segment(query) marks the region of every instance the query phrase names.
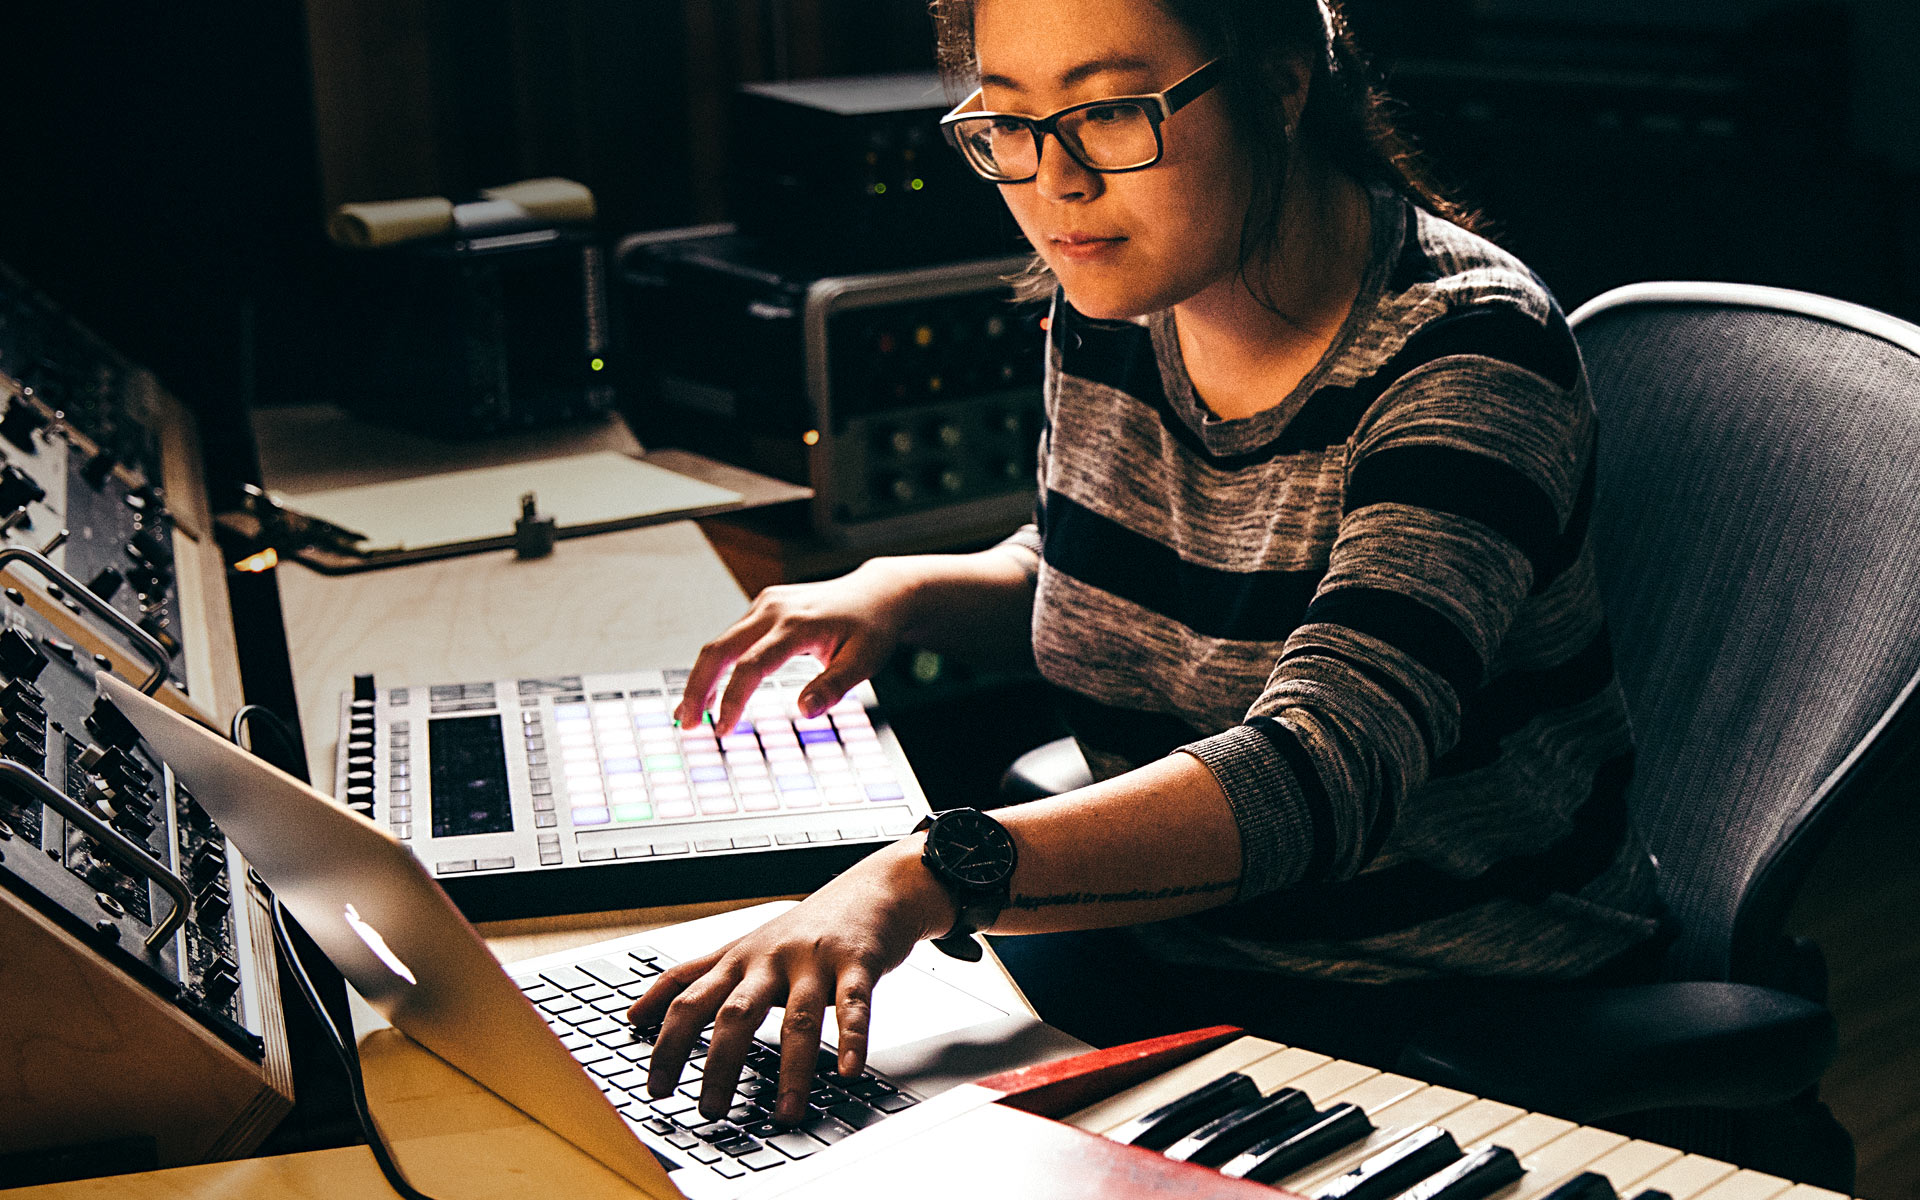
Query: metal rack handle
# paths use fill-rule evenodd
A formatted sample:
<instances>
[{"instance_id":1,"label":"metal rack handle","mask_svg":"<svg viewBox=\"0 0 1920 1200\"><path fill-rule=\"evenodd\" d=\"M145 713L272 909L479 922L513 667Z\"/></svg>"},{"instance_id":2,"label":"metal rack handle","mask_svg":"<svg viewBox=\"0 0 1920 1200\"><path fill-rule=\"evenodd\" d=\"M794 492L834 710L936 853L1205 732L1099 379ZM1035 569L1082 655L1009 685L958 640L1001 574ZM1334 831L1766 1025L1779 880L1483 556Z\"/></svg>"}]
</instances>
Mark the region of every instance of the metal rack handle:
<instances>
[{"instance_id":1,"label":"metal rack handle","mask_svg":"<svg viewBox=\"0 0 1920 1200\"><path fill-rule=\"evenodd\" d=\"M132 647L153 665L153 670L138 688L144 694L153 695L170 675L170 657L159 642L127 617L49 560L39 551L19 546L0 547L0 571L16 562L24 563L49 582L59 585L70 595L112 625L132 643Z\"/></svg>"},{"instance_id":2,"label":"metal rack handle","mask_svg":"<svg viewBox=\"0 0 1920 1200\"><path fill-rule=\"evenodd\" d=\"M174 899L174 907L144 940L150 950L168 939L184 925L192 902L192 892L181 878L81 803L73 800L31 769L10 760L0 759L0 778L10 779L22 786L43 804L56 810L94 839L117 863L157 884Z\"/></svg>"}]
</instances>

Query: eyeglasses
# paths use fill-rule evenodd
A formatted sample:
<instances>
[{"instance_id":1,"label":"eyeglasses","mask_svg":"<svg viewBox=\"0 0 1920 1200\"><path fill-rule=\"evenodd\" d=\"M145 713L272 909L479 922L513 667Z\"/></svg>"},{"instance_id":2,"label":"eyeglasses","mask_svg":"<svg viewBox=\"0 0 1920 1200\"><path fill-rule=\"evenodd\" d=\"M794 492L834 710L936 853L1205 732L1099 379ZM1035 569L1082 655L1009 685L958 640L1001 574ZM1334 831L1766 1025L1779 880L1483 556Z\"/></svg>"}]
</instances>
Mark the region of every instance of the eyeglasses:
<instances>
[{"instance_id":1,"label":"eyeglasses","mask_svg":"<svg viewBox=\"0 0 1920 1200\"><path fill-rule=\"evenodd\" d=\"M1037 177L1043 136L1052 134L1067 153L1084 168L1105 174L1140 170L1157 164L1164 152L1161 123L1216 84L1224 70L1220 59L1208 62L1161 93L1106 98L1074 105L1042 118L978 110L983 94L979 89L940 120L944 135L981 177L996 183L1023 183Z\"/></svg>"}]
</instances>

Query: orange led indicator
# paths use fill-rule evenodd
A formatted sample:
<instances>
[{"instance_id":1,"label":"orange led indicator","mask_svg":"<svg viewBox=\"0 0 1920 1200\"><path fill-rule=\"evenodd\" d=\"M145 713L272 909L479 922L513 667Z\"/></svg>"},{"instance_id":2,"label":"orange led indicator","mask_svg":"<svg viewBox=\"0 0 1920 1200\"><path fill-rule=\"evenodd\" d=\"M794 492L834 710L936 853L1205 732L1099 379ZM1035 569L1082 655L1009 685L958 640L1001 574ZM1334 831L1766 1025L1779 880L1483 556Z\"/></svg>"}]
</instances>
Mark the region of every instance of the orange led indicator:
<instances>
[{"instance_id":1,"label":"orange led indicator","mask_svg":"<svg viewBox=\"0 0 1920 1200\"><path fill-rule=\"evenodd\" d=\"M819 430L807 430L803 435L802 440L805 445L810 446L818 445L821 436Z\"/></svg>"},{"instance_id":2,"label":"orange led indicator","mask_svg":"<svg viewBox=\"0 0 1920 1200\"><path fill-rule=\"evenodd\" d=\"M234 569L245 573L260 573L273 569L278 563L279 559L276 548L269 547L234 563Z\"/></svg>"}]
</instances>

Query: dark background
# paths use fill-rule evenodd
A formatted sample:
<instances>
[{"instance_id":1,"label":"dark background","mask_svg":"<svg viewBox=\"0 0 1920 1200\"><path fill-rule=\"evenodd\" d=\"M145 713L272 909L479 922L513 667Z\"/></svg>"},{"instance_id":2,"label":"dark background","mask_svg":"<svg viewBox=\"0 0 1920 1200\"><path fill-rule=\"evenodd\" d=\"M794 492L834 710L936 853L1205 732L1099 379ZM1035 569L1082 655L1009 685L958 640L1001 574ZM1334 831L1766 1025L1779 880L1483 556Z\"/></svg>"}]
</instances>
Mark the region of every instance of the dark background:
<instances>
[{"instance_id":1,"label":"dark background","mask_svg":"<svg viewBox=\"0 0 1920 1200\"><path fill-rule=\"evenodd\" d=\"M931 25L919 0L68 0L10 7L0 41L8 68L0 110L0 261L9 262L136 359L151 365L217 428L252 403L308 402L336 387L339 256L323 240L323 214L339 202L437 194L459 198L501 181L555 173L593 187L607 235L726 218L727 98L745 80L932 68ZM1501 239L1536 266L1569 308L1612 284L1650 278L1730 279L1805 287L1914 317L1920 310L1920 254L1912 228L1919 206L1920 6L1909 0L1809 4L1780 0L1349 0L1352 21L1386 70L1443 173L1494 219Z\"/></svg>"}]
</instances>

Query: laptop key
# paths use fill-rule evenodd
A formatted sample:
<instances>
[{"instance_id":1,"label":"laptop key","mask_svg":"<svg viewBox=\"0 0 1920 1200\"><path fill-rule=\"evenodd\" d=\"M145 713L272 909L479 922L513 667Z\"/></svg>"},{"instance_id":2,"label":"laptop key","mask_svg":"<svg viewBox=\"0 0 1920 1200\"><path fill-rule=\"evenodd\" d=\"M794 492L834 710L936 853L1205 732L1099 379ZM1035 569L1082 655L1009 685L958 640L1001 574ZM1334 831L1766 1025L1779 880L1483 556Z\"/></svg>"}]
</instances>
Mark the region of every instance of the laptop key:
<instances>
[{"instance_id":1,"label":"laptop key","mask_svg":"<svg viewBox=\"0 0 1920 1200\"><path fill-rule=\"evenodd\" d=\"M678 1127L669 1121L656 1116L641 1117L641 1123L646 1129L655 1134L663 1137L677 1132Z\"/></svg>"},{"instance_id":2,"label":"laptop key","mask_svg":"<svg viewBox=\"0 0 1920 1200\"><path fill-rule=\"evenodd\" d=\"M739 1133L738 1135L715 1142L715 1148L732 1157L742 1157L764 1149L763 1145L758 1140Z\"/></svg>"},{"instance_id":3,"label":"laptop key","mask_svg":"<svg viewBox=\"0 0 1920 1200\"><path fill-rule=\"evenodd\" d=\"M562 1045L571 1052L590 1046L594 1044L592 1039L569 1028L562 1026L564 1032L559 1033L559 1039Z\"/></svg>"},{"instance_id":4,"label":"laptop key","mask_svg":"<svg viewBox=\"0 0 1920 1200\"><path fill-rule=\"evenodd\" d=\"M699 1138L692 1132L676 1130L664 1136L664 1140L670 1145L683 1150L700 1144Z\"/></svg>"},{"instance_id":5,"label":"laptop key","mask_svg":"<svg viewBox=\"0 0 1920 1200\"><path fill-rule=\"evenodd\" d=\"M830 1116L820 1115L803 1121L796 1127L825 1144L833 1144L852 1134L856 1130L846 1124Z\"/></svg>"},{"instance_id":6,"label":"laptop key","mask_svg":"<svg viewBox=\"0 0 1920 1200\"><path fill-rule=\"evenodd\" d=\"M725 1160L725 1155L704 1144L697 1144L685 1149L685 1154L696 1162L706 1165L710 1165Z\"/></svg>"},{"instance_id":7,"label":"laptop key","mask_svg":"<svg viewBox=\"0 0 1920 1200\"><path fill-rule=\"evenodd\" d=\"M553 986L537 978L523 985L521 989L529 1001L537 1005L543 1005L567 994Z\"/></svg>"},{"instance_id":8,"label":"laptop key","mask_svg":"<svg viewBox=\"0 0 1920 1200\"><path fill-rule=\"evenodd\" d=\"M558 988L569 991L579 988L593 986L595 981L589 976L577 968L569 966L556 966L541 973L541 978Z\"/></svg>"},{"instance_id":9,"label":"laptop key","mask_svg":"<svg viewBox=\"0 0 1920 1200\"><path fill-rule=\"evenodd\" d=\"M598 1001L617 994L612 989L598 984L575 990L572 994L574 999L583 1004L593 1005Z\"/></svg>"},{"instance_id":10,"label":"laptop key","mask_svg":"<svg viewBox=\"0 0 1920 1200\"><path fill-rule=\"evenodd\" d=\"M665 1098L649 1100L654 1112L663 1117L674 1118L693 1111L698 1107L694 1101L677 1096L670 1096Z\"/></svg>"},{"instance_id":11,"label":"laptop key","mask_svg":"<svg viewBox=\"0 0 1920 1200\"><path fill-rule=\"evenodd\" d=\"M724 1178L731 1179L742 1177L748 1173L746 1168L740 1166L732 1160L724 1157L710 1165L709 1169Z\"/></svg>"},{"instance_id":12,"label":"laptop key","mask_svg":"<svg viewBox=\"0 0 1920 1200\"><path fill-rule=\"evenodd\" d=\"M765 1138L767 1144L792 1159L804 1158L822 1148L822 1144L803 1134L795 1132L782 1132Z\"/></svg>"},{"instance_id":13,"label":"laptop key","mask_svg":"<svg viewBox=\"0 0 1920 1200\"><path fill-rule=\"evenodd\" d=\"M877 1122L882 1119L882 1114L857 1101L848 1099L827 1109L826 1114L856 1129L864 1128Z\"/></svg>"},{"instance_id":14,"label":"laptop key","mask_svg":"<svg viewBox=\"0 0 1920 1200\"><path fill-rule=\"evenodd\" d=\"M580 970L610 988L617 988L634 982L642 977L634 966L609 957L579 964Z\"/></svg>"},{"instance_id":15,"label":"laptop key","mask_svg":"<svg viewBox=\"0 0 1920 1200\"><path fill-rule=\"evenodd\" d=\"M781 1165L789 1161L788 1157L773 1149L763 1147L755 1152L739 1158L738 1161L752 1170L758 1171Z\"/></svg>"},{"instance_id":16,"label":"laptop key","mask_svg":"<svg viewBox=\"0 0 1920 1200\"><path fill-rule=\"evenodd\" d=\"M621 1073L609 1077L609 1082L615 1086L630 1090L640 1090L644 1088L646 1081L646 1074L631 1069L623 1062L619 1062L622 1069Z\"/></svg>"},{"instance_id":17,"label":"laptop key","mask_svg":"<svg viewBox=\"0 0 1920 1200\"><path fill-rule=\"evenodd\" d=\"M895 1092L891 1094L879 1096L868 1102L874 1107L884 1114L892 1114L913 1106L918 1102L914 1099L901 1093Z\"/></svg>"},{"instance_id":18,"label":"laptop key","mask_svg":"<svg viewBox=\"0 0 1920 1200\"><path fill-rule=\"evenodd\" d=\"M582 1032L596 1038L601 1038L620 1031L622 1024L607 1018L603 1015L595 1014L597 1019L576 1025Z\"/></svg>"},{"instance_id":19,"label":"laptop key","mask_svg":"<svg viewBox=\"0 0 1920 1200\"><path fill-rule=\"evenodd\" d=\"M588 1002L590 1007L604 1014L611 1016L624 1013L631 1005L632 1001L617 993L611 993L606 997Z\"/></svg>"},{"instance_id":20,"label":"laptop key","mask_svg":"<svg viewBox=\"0 0 1920 1200\"><path fill-rule=\"evenodd\" d=\"M598 1076L609 1078L618 1075L623 1075L631 1070L631 1065L606 1050L598 1050L605 1057L598 1061L584 1062L590 1072Z\"/></svg>"}]
</instances>

